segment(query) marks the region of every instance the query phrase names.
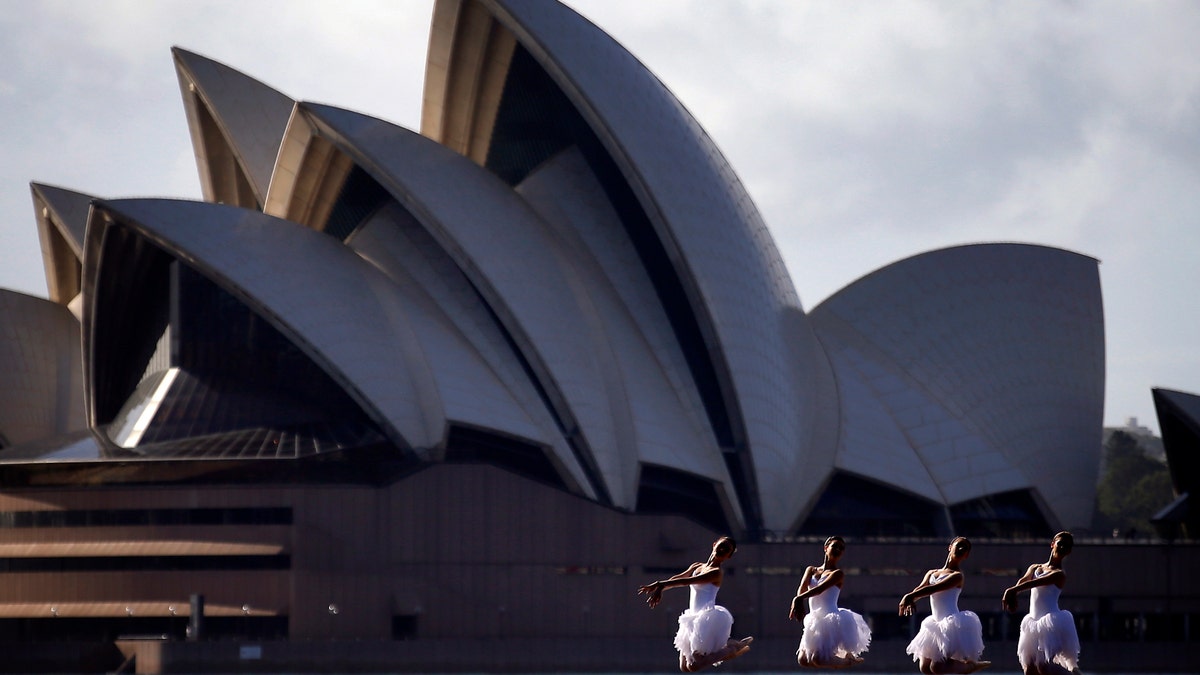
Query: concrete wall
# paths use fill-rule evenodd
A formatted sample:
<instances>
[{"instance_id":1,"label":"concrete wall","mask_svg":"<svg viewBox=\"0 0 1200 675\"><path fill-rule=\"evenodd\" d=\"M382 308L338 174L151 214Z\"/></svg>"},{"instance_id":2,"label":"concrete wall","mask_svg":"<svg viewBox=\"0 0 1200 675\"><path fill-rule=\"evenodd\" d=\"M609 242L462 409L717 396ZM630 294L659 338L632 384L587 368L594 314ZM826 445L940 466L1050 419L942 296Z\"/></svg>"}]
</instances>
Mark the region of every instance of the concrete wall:
<instances>
[{"instance_id":1,"label":"concrete wall","mask_svg":"<svg viewBox=\"0 0 1200 675\"><path fill-rule=\"evenodd\" d=\"M668 590L660 607L648 610L635 588L705 558L716 534L676 516L629 516L487 466L440 465L385 487L350 486L148 487L7 490L0 494L0 510L264 506L293 508L292 526L175 526L0 529L0 547L9 558L38 557L54 546L133 542L152 552L166 546L212 546L214 551L252 541L274 544L291 555L290 570L4 572L0 592L0 618L48 620L53 606L61 616L109 616L120 633L126 607L136 605L140 616L169 618L168 605L186 608L189 595L202 592L210 615L238 615L246 605L254 616L287 616L291 640L391 640L395 616L420 640L474 639L483 640L664 640L666 647L689 597L685 589ZM1191 615L1193 640L1200 631L1199 545L1080 541L1067 563L1069 579L1061 604L1078 616L1141 621L1146 616ZM785 640L799 639L799 625L787 619L788 605L805 565L821 563L820 541L742 545L730 563L718 601L735 614L735 634ZM901 595L915 585L924 571L942 565L947 542L851 542L841 564L848 571L841 603L878 621L881 639ZM965 566L967 581L959 606L998 618L1000 593L1032 563L1046 560L1049 542L977 542ZM891 632L912 635L903 623ZM128 548L113 547L113 554L129 555Z\"/></svg>"}]
</instances>

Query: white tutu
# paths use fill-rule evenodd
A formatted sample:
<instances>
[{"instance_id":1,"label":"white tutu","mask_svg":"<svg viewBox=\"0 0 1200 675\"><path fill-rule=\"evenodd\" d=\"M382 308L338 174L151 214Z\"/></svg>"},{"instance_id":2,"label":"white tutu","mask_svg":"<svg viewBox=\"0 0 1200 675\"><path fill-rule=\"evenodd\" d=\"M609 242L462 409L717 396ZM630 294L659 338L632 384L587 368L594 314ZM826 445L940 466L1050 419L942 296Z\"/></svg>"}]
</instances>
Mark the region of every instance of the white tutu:
<instances>
[{"instance_id":1,"label":"white tutu","mask_svg":"<svg viewBox=\"0 0 1200 675\"><path fill-rule=\"evenodd\" d=\"M979 661L984 650L981 622L977 615L970 611L957 611L938 620L931 615L926 617L922 622L918 633L906 648L906 653L912 655L914 661L926 659L936 662L944 662L951 659L962 661Z\"/></svg>"},{"instance_id":2,"label":"white tutu","mask_svg":"<svg viewBox=\"0 0 1200 675\"><path fill-rule=\"evenodd\" d=\"M691 661L695 654L712 654L725 647L730 637L733 621L732 615L721 605L709 605L695 610L691 609L686 610L678 617L679 626L674 642L676 649Z\"/></svg>"},{"instance_id":3,"label":"white tutu","mask_svg":"<svg viewBox=\"0 0 1200 675\"><path fill-rule=\"evenodd\" d=\"M1066 610L1054 610L1035 619L1031 613L1022 619L1017 649L1020 663L1023 669L1032 664L1044 664L1053 662L1068 670L1077 669L1080 645L1072 613Z\"/></svg>"},{"instance_id":4,"label":"white tutu","mask_svg":"<svg viewBox=\"0 0 1200 675\"><path fill-rule=\"evenodd\" d=\"M804 630L797 653L798 660L801 656L819 663L827 662L835 657L857 656L868 649L871 639L870 629L861 616L854 612L836 606L840 591L837 586L832 586L822 593L809 598L810 612L803 618Z\"/></svg>"},{"instance_id":5,"label":"white tutu","mask_svg":"<svg viewBox=\"0 0 1200 675\"><path fill-rule=\"evenodd\" d=\"M824 614L807 614L804 619L804 631L797 653L798 657L802 655L818 662L827 662L834 657L857 656L868 649L872 637L869 628L861 616L849 610L840 609Z\"/></svg>"}]
</instances>

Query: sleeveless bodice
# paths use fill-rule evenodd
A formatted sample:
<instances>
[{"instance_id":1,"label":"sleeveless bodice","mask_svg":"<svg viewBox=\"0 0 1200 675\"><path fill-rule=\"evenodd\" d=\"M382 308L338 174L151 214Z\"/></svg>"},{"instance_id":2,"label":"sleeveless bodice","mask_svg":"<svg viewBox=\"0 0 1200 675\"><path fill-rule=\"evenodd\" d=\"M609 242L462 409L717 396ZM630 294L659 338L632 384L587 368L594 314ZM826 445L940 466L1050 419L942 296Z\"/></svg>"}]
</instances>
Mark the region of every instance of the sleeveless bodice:
<instances>
[{"instance_id":1,"label":"sleeveless bodice","mask_svg":"<svg viewBox=\"0 0 1200 675\"><path fill-rule=\"evenodd\" d=\"M962 589L961 587L955 587L932 594L929 596L932 613L935 620L940 620L959 611L957 603ZM934 575L930 579L931 583L937 583L946 577Z\"/></svg>"},{"instance_id":2,"label":"sleeveless bodice","mask_svg":"<svg viewBox=\"0 0 1200 675\"><path fill-rule=\"evenodd\" d=\"M1058 600L1061 593L1061 589L1053 584L1035 587L1030 590L1030 614L1036 619L1050 613L1059 611Z\"/></svg>"},{"instance_id":3,"label":"sleeveless bodice","mask_svg":"<svg viewBox=\"0 0 1200 675\"><path fill-rule=\"evenodd\" d=\"M1058 600L1062 589L1052 583L1047 585L1034 587L1030 591L1030 614L1036 619L1049 613L1059 611ZM1034 572L1035 578L1041 578L1052 573L1040 568Z\"/></svg>"},{"instance_id":4,"label":"sleeveless bodice","mask_svg":"<svg viewBox=\"0 0 1200 675\"><path fill-rule=\"evenodd\" d=\"M713 606L719 589L715 584L708 583L706 584L694 584L690 586L690 609L694 611L704 608Z\"/></svg>"},{"instance_id":5,"label":"sleeveless bodice","mask_svg":"<svg viewBox=\"0 0 1200 675\"><path fill-rule=\"evenodd\" d=\"M836 611L838 607L838 600L840 593L840 589L835 585L828 588L820 594L809 597L809 606L810 612L818 614L823 614ZM810 588L816 585L820 582L821 576L814 576L810 581Z\"/></svg>"}]
</instances>

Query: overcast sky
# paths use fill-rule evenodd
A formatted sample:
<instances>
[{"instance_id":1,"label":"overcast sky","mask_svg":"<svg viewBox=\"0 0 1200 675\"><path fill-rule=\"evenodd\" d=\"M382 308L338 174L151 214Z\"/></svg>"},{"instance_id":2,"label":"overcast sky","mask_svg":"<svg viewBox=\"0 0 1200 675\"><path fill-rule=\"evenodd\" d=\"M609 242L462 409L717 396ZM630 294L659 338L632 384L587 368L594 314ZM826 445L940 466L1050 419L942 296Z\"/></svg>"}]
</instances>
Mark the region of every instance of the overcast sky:
<instances>
[{"instance_id":1,"label":"overcast sky","mask_svg":"<svg viewBox=\"0 0 1200 675\"><path fill-rule=\"evenodd\" d=\"M1158 430L1150 389L1155 385L1200 394L1200 39L1200 3L1188 1L960 2L757 0L574 0L567 2L628 48L681 99L730 160L764 215L807 309L874 269L924 251L962 243L1012 241L1061 247L1100 259L1107 334L1106 425L1124 425L1127 416ZM288 0L282 1L0 0L0 286L45 298L46 288L28 183L35 180L103 197L201 197L170 46L177 45L235 67L296 99L334 104L417 129L432 0Z\"/></svg>"}]
</instances>

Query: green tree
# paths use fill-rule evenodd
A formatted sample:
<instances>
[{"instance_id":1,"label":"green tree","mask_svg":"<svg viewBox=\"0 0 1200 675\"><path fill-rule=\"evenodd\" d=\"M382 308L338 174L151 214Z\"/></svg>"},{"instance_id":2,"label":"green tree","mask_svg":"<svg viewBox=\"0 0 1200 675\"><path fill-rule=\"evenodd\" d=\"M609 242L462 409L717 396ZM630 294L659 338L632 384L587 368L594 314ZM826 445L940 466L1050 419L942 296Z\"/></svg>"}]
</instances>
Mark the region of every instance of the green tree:
<instances>
[{"instance_id":1,"label":"green tree","mask_svg":"<svg viewBox=\"0 0 1200 675\"><path fill-rule=\"evenodd\" d=\"M1149 518L1175 499L1167 465L1147 456L1135 437L1122 431L1112 433L1105 445L1105 471L1097 491L1096 515L1094 527L1101 532L1118 530L1124 533L1134 531L1144 534L1154 532Z\"/></svg>"}]
</instances>

